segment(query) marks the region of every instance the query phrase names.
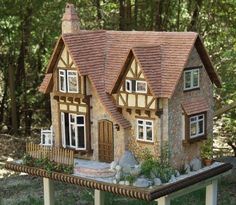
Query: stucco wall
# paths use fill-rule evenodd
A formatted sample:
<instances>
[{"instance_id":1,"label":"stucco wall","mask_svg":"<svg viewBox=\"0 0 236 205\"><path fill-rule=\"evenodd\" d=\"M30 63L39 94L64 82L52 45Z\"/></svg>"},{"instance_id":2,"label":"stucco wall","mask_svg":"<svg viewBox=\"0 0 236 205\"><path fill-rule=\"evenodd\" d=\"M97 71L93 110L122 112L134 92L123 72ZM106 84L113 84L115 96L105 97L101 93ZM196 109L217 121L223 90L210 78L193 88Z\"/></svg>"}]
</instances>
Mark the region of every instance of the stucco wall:
<instances>
[{"instance_id":1,"label":"stucco wall","mask_svg":"<svg viewBox=\"0 0 236 205\"><path fill-rule=\"evenodd\" d=\"M186 67L200 66L201 65L203 66L200 70L200 90L195 90L187 92L183 92L183 86L184 78L183 73L179 81L175 91L172 97L169 101L169 120L168 118L169 124L169 138L170 144L171 158L173 165L178 166L186 161L188 161L195 157L199 157L200 145L203 141L183 145L182 140L185 132L183 116L183 111L181 105L183 101L199 96L204 97L207 101L210 109L207 113L207 135L212 134L213 130L213 86L205 69L197 52L195 48L194 48L187 63Z\"/></svg>"}]
</instances>

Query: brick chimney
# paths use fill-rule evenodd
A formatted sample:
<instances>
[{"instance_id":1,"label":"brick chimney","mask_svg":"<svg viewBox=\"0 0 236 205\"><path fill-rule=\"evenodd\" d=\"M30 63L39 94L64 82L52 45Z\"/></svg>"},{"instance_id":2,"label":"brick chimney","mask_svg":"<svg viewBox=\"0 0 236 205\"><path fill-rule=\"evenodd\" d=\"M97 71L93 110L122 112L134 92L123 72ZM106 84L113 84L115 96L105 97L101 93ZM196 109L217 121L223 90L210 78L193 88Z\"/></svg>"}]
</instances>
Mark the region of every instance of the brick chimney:
<instances>
[{"instance_id":1,"label":"brick chimney","mask_svg":"<svg viewBox=\"0 0 236 205\"><path fill-rule=\"evenodd\" d=\"M67 3L66 5L65 12L63 15L62 22L62 33L78 33L80 29L79 20L79 19L76 13L74 5L72 4Z\"/></svg>"}]
</instances>

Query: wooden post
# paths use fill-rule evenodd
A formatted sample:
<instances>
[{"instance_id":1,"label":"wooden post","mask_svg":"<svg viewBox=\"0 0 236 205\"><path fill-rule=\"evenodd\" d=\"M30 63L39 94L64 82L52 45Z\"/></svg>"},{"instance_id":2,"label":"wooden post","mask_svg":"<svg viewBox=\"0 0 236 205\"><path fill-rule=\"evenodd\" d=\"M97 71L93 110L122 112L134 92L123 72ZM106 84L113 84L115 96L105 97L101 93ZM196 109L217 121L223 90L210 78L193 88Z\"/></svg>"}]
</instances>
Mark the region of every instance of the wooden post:
<instances>
[{"instance_id":1,"label":"wooden post","mask_svg":"<svg viewBox=\"0 0 236 205\"><path fill-rule=\"evenodd\" d=\"M99 190L96 190L95 188L94 193L94 205L105 205L104 200L104 192Z\"/></svg>"},{"instance_id":2,"label":"wooden post","mask_svg":"<svg viewBox=\"0 0 236 205\"><path fill-rule=\"evenodd\" d=\"M158 205L170 205L170 198L168 196L164 196L160 198L159 198L156 200Z\"/></svg>"},{"instance_id":3,"label":"wooden post","mask_svg":"<svg viewBox=\"0 0 236 205\"><path fill-rule=\"evenodd\" d=\"M212 184L207 185L206 188L206 205L217 205L217 179L214 180L210 183Z\"/></svg>"},{"instance_id":4,"label":"wooden post","mask_svg":"<svg viewBox=\"0 0 236 205\"><path fill-rule=\"evenodd\" d=\"M43 178L44 194L44 205L53 205L55 204L54 201L55 203L54 198L54 186L53 181L47 178Z\"/></svg>"}]
</instances>

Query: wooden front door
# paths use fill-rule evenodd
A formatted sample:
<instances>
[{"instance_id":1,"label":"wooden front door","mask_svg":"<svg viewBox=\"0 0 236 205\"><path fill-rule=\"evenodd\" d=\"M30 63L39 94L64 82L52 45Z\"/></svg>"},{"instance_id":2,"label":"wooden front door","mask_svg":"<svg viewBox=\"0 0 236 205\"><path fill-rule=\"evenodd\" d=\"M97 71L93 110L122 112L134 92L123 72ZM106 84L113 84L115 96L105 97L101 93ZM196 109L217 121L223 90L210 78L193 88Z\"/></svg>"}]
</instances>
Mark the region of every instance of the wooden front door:
<instances>
[{"instance_id":1,"label":"wooden front door","mask_svg":"<svg viewBox=\"0 0 236 205\"><path fill-rule=\"evenodd\" d=\"M112 162L114 159L114 152L113 133L113 123L107 120L100 120L98 123L98 137L99 143L98 141L99 149L99 161L106 162Z\"/></svg>"}]
</instances>

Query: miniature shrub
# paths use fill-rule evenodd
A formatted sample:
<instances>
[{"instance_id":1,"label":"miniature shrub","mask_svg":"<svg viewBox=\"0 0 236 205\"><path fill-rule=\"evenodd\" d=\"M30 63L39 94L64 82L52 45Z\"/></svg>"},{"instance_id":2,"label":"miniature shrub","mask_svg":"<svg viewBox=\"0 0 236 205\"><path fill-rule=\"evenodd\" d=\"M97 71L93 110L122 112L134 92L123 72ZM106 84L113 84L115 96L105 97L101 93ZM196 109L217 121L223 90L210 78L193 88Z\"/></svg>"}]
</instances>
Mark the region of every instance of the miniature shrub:
<instances>
[{"instance_id":1,"label":"miniature shrub","mask_svg":"<svg viewBox=\"0 0 236 205\"><path fill-rule=\"evenodd\" d=\"M28 166L41 168L46 170L49 174L53 172L53 171L61 173L72 174L73 172L73 165L70 165L60 164L53 161L51 161L47 158L42 158L36 159L32 157L31 156L26 154L23 159L23 164Z\"/></svg>"},{"instance_id":2,"label":"miniature shrub","mask_svg":"<svg viewBox=\"0 0 236 205\"><path fill-rule=\"evenodd\" d=\"M151 178L151 174L154 167L157 167L157 164L158 162L152 158L151 158L144 160L141 165L141 175L142 173L145 177L150 178Z\"/></svg>"},{"instance_id":3,"label":"miniature shrub","mask_svg":"<svg viewBox=\"0 0 236 205\"><path fill-rule=\"evenodd\" d=\"M33 156L32 158L29 154L25 154L23 157L23 164L28 166L32 166L34 163L34 161Z\"/></svg>"}]
</instances>

